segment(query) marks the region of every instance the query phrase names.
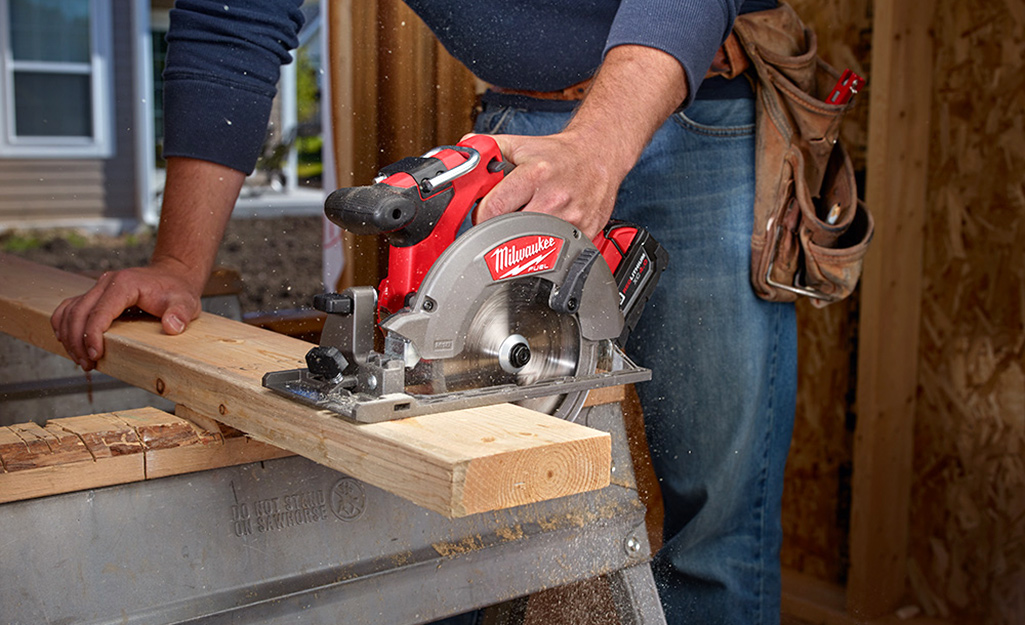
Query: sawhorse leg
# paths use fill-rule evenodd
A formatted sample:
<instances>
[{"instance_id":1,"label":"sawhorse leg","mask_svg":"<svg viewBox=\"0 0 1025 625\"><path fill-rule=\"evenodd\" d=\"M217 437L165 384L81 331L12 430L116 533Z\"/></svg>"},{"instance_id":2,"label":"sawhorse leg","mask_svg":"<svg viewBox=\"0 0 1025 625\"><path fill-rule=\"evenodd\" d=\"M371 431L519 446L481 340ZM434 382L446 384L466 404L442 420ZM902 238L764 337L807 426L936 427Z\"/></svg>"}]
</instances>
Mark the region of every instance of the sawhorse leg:
<instances>
[{"instance_id":1,"label":"sawhorse leg","mask_svg":"<svg viewBox=\"0 0 1025 625\"><path fill-rule=\"evenodd\" d=\"M620 570L608 575L608 578L613 600L616 606L621 625L665 625L666 622L650 566L645 563Z\"/></svg>"}]
</instances>

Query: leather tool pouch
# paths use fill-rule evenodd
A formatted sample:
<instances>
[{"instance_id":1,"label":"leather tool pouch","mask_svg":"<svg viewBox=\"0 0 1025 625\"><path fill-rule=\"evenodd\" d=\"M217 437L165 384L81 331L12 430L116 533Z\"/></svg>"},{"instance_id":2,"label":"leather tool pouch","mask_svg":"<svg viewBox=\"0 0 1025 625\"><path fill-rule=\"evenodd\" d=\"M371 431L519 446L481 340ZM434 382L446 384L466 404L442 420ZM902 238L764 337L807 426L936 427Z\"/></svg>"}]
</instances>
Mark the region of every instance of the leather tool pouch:
<instances>
[{"instance_id":1,"label":"leather tool pouch","mask_svg":"<svg viewBox=\"0 0 1025 625\"><path fill-rule=\"evenodd\" d=\"M805 295L819 308L850 295L860 276L863 258L873 233L873 217L858 199L852 163L839 138L840 122L853 101L835 106L824 102L840 74L818 57L815 33L806 27L790 6L781 2L778 8L739 16L733 28L757 73L756 134L756 180L755 215L752 237L751 282L758 296L769 301L793 301Z\"/></svg>"}]
</instances>

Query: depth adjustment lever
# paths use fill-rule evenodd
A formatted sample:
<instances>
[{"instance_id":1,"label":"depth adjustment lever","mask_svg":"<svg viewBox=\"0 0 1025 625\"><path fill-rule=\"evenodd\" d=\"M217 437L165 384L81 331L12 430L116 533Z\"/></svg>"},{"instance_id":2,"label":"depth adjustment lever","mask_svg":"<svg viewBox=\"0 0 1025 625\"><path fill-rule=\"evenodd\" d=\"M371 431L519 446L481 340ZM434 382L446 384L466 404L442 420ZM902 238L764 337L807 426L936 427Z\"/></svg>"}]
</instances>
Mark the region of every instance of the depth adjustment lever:
<instances>
[{"instance_id":1,"label":"depth adjustment lever","mask_svg":"<svg viewBox=\"0 0 1025 625\"><path fill-rule=\"evenodd\" d=\"M352 287L340 293L326 293L315 296L313 304L316 309L328 314L322 334L320 347L310 350L306 362L310 364L312 353L317 352L316 360L329 359L322 365L330 369L336 365L343 366L342 374L353 374L358 367L367 363L374 347L375 318L377 302L377 291L371 287ZM335 348L344 359L344 364L329 354L329 348ZM310 373L320 374L310 365Z\"/></svg>"}]
</instances>

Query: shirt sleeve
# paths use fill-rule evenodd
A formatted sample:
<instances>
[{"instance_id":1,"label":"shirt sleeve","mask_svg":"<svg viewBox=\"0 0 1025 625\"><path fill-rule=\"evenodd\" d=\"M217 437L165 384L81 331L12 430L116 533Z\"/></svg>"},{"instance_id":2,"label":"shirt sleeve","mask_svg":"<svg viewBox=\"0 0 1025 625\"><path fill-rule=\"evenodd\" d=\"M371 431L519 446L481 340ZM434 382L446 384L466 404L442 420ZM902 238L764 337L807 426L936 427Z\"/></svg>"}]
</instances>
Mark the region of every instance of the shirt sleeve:
<instances>
[{"instance_id":1,"label":"shirt sleeve","mask_svg":"<svg viewBox=\"0 0 1025 625\"><path fill-rule=\"evenodd\" d=\"M742 0L623 0L613 22L606 45L605 52L619 45L641 45L662 50L677 59L685 70L688 89L685 107L691 104L718 48L727 37L739 11Z\"/></svg>"},{"instance_id":2,"label":"shirt sleeve","mask_svg":"<svg viewBox=\"0 0 1025 625\"><path fill-rule=\"evenodd\" d=\"M218 163L246 173L253 170L266 134L268 120L281 66L291 60L290 51L298 45L298 32L304 22L299 7L303 0L179 0L171 11L164 79L165 156L184 156Z\"/></svg>"}]
</instances>

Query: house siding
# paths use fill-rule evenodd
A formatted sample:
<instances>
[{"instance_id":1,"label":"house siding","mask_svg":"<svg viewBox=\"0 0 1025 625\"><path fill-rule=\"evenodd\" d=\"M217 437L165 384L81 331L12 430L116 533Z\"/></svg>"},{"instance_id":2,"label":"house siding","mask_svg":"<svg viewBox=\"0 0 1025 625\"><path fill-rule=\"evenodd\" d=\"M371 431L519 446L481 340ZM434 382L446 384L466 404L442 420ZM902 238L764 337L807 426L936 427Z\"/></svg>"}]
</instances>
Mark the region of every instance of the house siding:
<instances>
[{"instance_id":1,"label":"house siding","mask_svg":"<svg viewBox=\"0 0 1025 625\"><path fill-rule=\"evenodd\" d=\"M112 0L112 22L113 131L114 155L105 159L76 158L72 159L50 158L40 159L0 158L0 226L44 221L56 227L68 222L98 219L137 219L139 215L136 159L134 106L135 90L134 58L132 45L136 30L132 18L132 0Z\"/></svg>"}]
</instances>

